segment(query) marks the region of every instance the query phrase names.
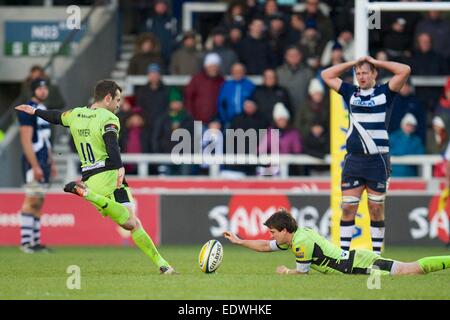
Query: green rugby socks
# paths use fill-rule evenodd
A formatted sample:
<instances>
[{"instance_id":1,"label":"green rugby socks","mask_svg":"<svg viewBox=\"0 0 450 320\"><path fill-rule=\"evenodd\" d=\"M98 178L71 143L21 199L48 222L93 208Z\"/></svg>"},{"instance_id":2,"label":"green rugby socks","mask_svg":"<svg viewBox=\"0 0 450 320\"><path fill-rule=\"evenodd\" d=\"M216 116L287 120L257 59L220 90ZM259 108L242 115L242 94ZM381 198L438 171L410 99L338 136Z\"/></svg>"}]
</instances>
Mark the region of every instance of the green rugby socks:
<instances>
[{"instance_id":1,"label":"green rugby socks","mask_svg":"<svg viewBox=\"0 0 450 320\"><path fill-rule=\"evenodd\" d=\"M127 208L121 204L114 201L108 198L95 193L88 189L88 191L84 198L96 206L101 213L110 217L121 226L128 221L130 214ZM164 266L169 266L168 262L163 259L159 253L150 237L142 227L131 233L132 238L138 248L146 254L151 259L153 263L159 267Z\"/></svg>"},{"instance_id":2,"label":"green rugby socks","mask_svg":"<svg viewBox=\"0 0 450 320\"><path fill-rule=\"evenodd\" d=\"M420 267L424 273L428 273L443 270L449 268L450 268L450 256L434 256L432 257L427 257L420 259L417 261Z\"/></svg>"},{"instance_id":3,"label":"green rugby socks","mask_svg":"<svg viewBox=\"0 0 450 320\"><path fill-rule=\"evenodd\" d=\"M103 196L99 195L92 191L88 189L87 193L84 197L85 199L94 204L101 213L108 216L119 225L122 225L128 221L130 214L127 208L121 204L115 201Z\"/></svg>"},{"instance_id":4,"label":"green rugby socks","mask_svg":"<svg viewBox=\"0 0 450 320\"><path fill-rule=\"evenodd\" d=\"M132 237L137 247L141 250L151 259L153 263L159 267L164 266L169 266L168 262L163 259L156 248L152 240L142 227L132 232Z\"/></svg>"}]
</instances>

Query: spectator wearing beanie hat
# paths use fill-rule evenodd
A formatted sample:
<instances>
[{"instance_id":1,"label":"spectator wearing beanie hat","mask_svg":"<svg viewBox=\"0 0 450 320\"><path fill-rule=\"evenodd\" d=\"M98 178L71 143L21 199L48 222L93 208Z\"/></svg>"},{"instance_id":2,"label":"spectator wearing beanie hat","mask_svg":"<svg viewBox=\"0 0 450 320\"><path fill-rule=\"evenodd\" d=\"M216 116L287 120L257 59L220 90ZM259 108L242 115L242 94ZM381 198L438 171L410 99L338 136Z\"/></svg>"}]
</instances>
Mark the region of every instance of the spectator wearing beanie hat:
<instances>
[{"instance_id":1,"label":"spectator wearing beanie hat","mask_svg":"<svg viewBox=\"0 0 450 320\"><path fill-rule=\"evenodd\" d=\"M268 128L267 133L260 142L258 150L260 154L300 154L303 150L302 142L300 134L298 130L289 126L290 115L289 112L283 103L280 102L275 105L273 112L273 117L274 125ZM279 167L273 165L269 167L258 167L256 172L260 175L279 175ZM278 139L274 131L278 129Z\"/></svg>"},{"instance_id":2,"label":"spectator wearing beanie hat","mask_svg":"<svg viewBox=\"0 0 450 320\"><path fill-rule=\"evenodd\" d=\"M143 113L146 124L145 129L147 137L151 136L154 129L155 122L158 117L166 112L168 107L168 102L169 88L161 81L160 67L158 64L152 63L147 68L148 72L147 77L148 77L148 81L147 85L137 88L136 93L136 105L142 108ZM145 150L152 151L153 147L150 146ZM151 138L147 139L151 142Z\"/></svg>"},{"instance_id":3,"label":"spectator wearing beanie hat","mask_svg":"<svg viewBox=\"0 0 450 320\"><path fill-rule=\"evenodd\" d=\"M309 132L313 122L319 120L324 123L329 123L329 109L327 106L327 102L325 98L325 89L320 81L316 77L310 81L308 89L308 96L305 104L297 113L295 117L294 123L294 127L298 129L301 132L302 136L306 136Z\"/></svg>"},{"instance_id":4,"label":"spectator wearing beanie hat","mask_svg":"<svg viewBox=\"0 0 450 320\"><path fill-rule=\"evenodd\" d=\"M182 95L180 91L175 88L171 88L169 95L169 107L167 112L159 117L156 122L152 138L155 153L163 153L167 154L172 152L173 148L179 143L176 141L172 141L171 138L173 132L178 129L187 130L193 137L194 131L194 122L192 117L184 110ZM181 166L170 165L166 166L159 166L158 171L162 174L180 174L184 175L189 173L190 166L181 165ZM193 141L191 141L191 150L193 150Z\"/></svg>"},{"instance_id":5,"label":"spectator wearing beanie hat","mask_svg":"<svg viewBox=\"0 0 450 320\"><path fill-rule=\"evenodd\" d=\"M417 121L413 114L407 113L403 118L401 122L401 128L390 135L390 153L394 156L417 155L424 154L424 147L420 138L414 133L417 126ZM410 165L392 165L392 176L403 177L417 176L417 167Z\"/></svg>"},{"instance_id":6,"label":"spectator wearing beanie hat","mask_svg":"<svg viewBox=\"0 0 450 320\"><path fill-rule=\"evenodd\" d=\"M203 70L193 76L190 81L185 90L185 99L184 101L186 109L195 121L202 121L205 125L211 121L217 114L217 102L220 89L225 80L220 72L221 57L216 53L210 53L206 55L204 62Z\"/></svg>"},{"instance_id":7,"label":"spectator wearing beanie hat","mask_svg":"<svg viewBox=\"0 0 450 320\"><path fill-rule=\"evenodd\" d=\"M230 74L232 65L238 62L238 58L237 54L234 49L233 49L227 45L227 32L225 28L221 27L217 27L212 30L211 35L211 44L212 48L209 50L205 56L209 53L216 53L220 56L221 60L220 70L222 74L226 75Z\"/></svg>"},{"instance_id":8,"label":"spectator wearing beanie hat","mask_svg":"<svg viewBox=\"0 0 450 320\"><path fill-rule=\"evenodd\" d=\"M283 103L276 103L273 113L274 126L269 127L268 134L264 136L260 144L259 148L259 152L269 154L272 152L276 152L276 145L272 146L272 140L273 129L279 129L279 146L278 144L280 154L298 154L302 152L302 145L301 138L300 134L298 130L289 126L290 115L289 112Z\"/></svg>"}]
</instances>

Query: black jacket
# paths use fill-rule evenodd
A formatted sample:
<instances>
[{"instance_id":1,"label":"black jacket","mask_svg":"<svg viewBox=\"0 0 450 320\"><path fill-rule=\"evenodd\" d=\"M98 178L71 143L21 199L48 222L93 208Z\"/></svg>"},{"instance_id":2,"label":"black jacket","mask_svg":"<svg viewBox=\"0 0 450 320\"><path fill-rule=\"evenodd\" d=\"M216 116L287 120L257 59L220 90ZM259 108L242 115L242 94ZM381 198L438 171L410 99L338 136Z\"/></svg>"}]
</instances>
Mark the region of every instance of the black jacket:
<instances>
[{"instance_id":1,"label":"black jacket","mask_svg":"<svg viewBox=\"0 0 450 320\"><path fill-rule=\"evenodd\" d=\"M237 115L232 121L230 125L229 129L241 129L245 131L252 129L257 130L257 140L256 151L259 144L259 137L258 130L264 129L268 128L270 124L265 118L263 114L258 111L256 113L250 116L244 113ZM250 150L249 139L245 139L245 153L248 153ZM234 146L237 147L236 140ZM235 148L234 152L236 153L237 149ZM252 148L255 146L251 146Z\"/></svg>"},{"instance_id":2,"label":"black jacket","mask_svg":"<svg viewBox=\"0 0 450 320\"><path fill-rule=\"evenodd\" d=\"M257 39L248 36L243 39L238 47L238 53L240 61L245 64L247 70L247 74L252 75L257 75L262 74L265 69L275 67L275 59L269 44L267 40L263 38Z\"/></svg>"},{"instance_id":3,"label":"black jacket","mask_svg":"<svg viewBox=\"0 0 450 320\"><path fill-rule=\"evenodd\" d=\"M192 117L186 112L184 112L182 117L176 125L168 113L161 115L156 121L153 132L152 137L152 151L155 153L165 153L167 154L172 152L174 146L183 141L171 141L171 137L173 130L178 129L185 129L189 131L191 135L191 152L193 152L194 134L194 121Z\"/></svg>"},{"instance_id":4,"label":"black jacket","mask_svg":"<svg viewBox=\"0 0 450 320\"><path fill-rule=\"evenodd\" d=\"M289 95L286 89L277 85L273 87L261 86L256 89L253 95L253 98L258 106L258 110L263 114L266 120L271 124L273 120L273 113L274 105L279 102L282 102L286 107L292 116L291 105Z\"/></svg>"},{"instance_id":5,"label":"black jacket","mask_svg":"<svg viewBox=\"0 0 450 320\"><path fill-rule=\"evenodd\" d=\"M136 104L142 108L145 120L146 125L150 128L150 132L152 132L156 119L167 112L169 103L168 99L169 95L169 90L162 82L156 90L151 89L150 85L138 88L136 94Z\"/></svg>"}]
</instances>

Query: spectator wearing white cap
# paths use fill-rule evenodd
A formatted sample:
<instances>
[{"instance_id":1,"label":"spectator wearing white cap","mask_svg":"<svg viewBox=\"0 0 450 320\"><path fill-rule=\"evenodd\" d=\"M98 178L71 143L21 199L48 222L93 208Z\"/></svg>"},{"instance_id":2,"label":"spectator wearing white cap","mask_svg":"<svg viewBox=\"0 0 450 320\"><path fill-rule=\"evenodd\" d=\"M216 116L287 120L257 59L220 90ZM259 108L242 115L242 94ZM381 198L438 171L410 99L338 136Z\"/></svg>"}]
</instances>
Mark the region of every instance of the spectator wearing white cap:
<instances>
[{"instance_id":1,"label":"spectator wearing white cap","mask_svg":"<svg viewBox=\"0 0 450 320\"><path fill-rule=\"evenodd\" d=\"M300 134L298 130L289 126L290 115L288 110L283 103L279 102L280 103L276 103L273 112L274 126L269 128L268 133L262 140L259 148L259 152L270 154L272 152L276 152L274 146L272 146L272 141L271 137L273 133L273 129L279 129L279 154L298 154L302 152L302 143Z\"/></svg>"},{"instance_id":2,"label":"spectator wearing white cap","mask_svg":"<svg viewBox=\"0 0 450 320\"><path fill-rule=\"evenodd\" d=\"M298 130L289 126L289 121L291 117L289 111L283 103L279 102L275 104L273 112L273 119L274 125L268 128L268 132L267 133L260 142L258 149L260 154L299 154L303 152L303 148L301 136ZM274 165L269 167L259 167L257 170L258 175L279 175L279 166ZM278 130L278 139L275 131Z\"/></svg>"},{"instance_id":3,"label":"spectator wearing white cap","mask_svg":"<svg viewBox=\"0 0 450 320\"><path fill-rule=\"evenodd\" d=\"M227 30L221 27L217 27L212 30L210 37L206 43L206 47L210 41L208 54L213 52L216 53L220 56L222 62L221 65L221 70L222 74L226 75L230 74L231 67L234 63L238 62L238 58L237 54L227 43Z\"/></svg>"},{"instance_id":4,"label":"spectator wearing white cap","mask_svg":"<svg viewBox=\"0 0 450 320\"><path fill-rule=\"evenodd\" d=\"M424 147L420 138L414 133L418 124L414 115L408 112L402 119L401 124L401 128L390 135L390 151L392 156L420 155L424 153ZM392 176L401 177L406 177L417 176L417 167L410 165L392 165Z\"/></svg>"},{"instance_id":5,"label":"spectator wearing white cap","mask_svg":"<svg viewBox=\"0 0 450 320\"><path fill-rule=\"evenodd\" d=\"M210 53L206 55L203 66L203 70L193 76L190 81L185 90L185 98L184 103L187 110L196 121L201 121L206 125L217 116L217 101L220 88L225 80L220 73L220 67L221 61L220 56L216 53Z\"/></svg>"},{"instance_id":6,"label":"spectator wearing white cap","mask_svg":"<svg viewBox=\"0 0 450 320\"><path fill-rule=\"evenodd\" d=\"M309 82L308 92L308 96L305 105L300 108L297 113L293 124L295 128L296 128L301 132L302 136L306 136L309 132L312 125L314 121L320 121L324 123L329 123L329 108L326 106L328 105L325 98L325 89L320 80L314 78Z\"/></svg>"}]
</instances>

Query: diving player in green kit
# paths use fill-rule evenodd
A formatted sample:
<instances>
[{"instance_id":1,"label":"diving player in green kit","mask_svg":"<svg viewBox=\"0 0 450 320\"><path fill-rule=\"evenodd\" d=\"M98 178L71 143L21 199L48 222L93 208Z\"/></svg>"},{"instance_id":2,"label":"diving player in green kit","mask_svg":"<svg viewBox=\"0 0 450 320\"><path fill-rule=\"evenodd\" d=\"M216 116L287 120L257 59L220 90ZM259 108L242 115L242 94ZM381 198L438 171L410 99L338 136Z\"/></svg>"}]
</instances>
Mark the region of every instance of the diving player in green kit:
<instances>
[{"instance_id":1,"label":"diving player in green kit","mask_svg":"<svg viewBox=\"0 0 450 320\"><path fill-rule=\"evenodd\" d=\"M267 252L291 249L296 259L296 269L290 269L284 266L279 266L276 271L280 274L306 274L312 269L325 274L370 274L393 275L419 275L450 268L450 256L425 257L415 262L406 263L384 258L369 250L361 249L346 251L335 245L311 229L298 227L294 218L287 211L281 210L273 214L264 224L270 229L273 240L245 240L241 239L231 232L225 232L224 236L233 243L260 252Z\"/></svg>"},{"instance_id":2,"label":"diving player in green kit","mask_svg":"<svg viewBox=\"0 0 450 320\"><path fill-rule=\"evenodd\" d=\"M94 104L90 107L78 107L62 113L58 111L47 111L36 109L28 105L18 105L15 109L31 115L35 115L53 124L58 124L69 128L72 136L81 162L82 182L70 182L65 186L64 191L72 193L82 197L93 204L103 216L108 216L124 229L130 231L133 240L138 248L142 250L159 268L161 274L175 274L174 269L160 255L149 236L143 228L135 213L134 200L124 178L125 172L121 159L118 141L120 126L119 120L114 113L119 109L122 89L113 81L101 80L94 88Z\"/></svg>"}]
</instances>

